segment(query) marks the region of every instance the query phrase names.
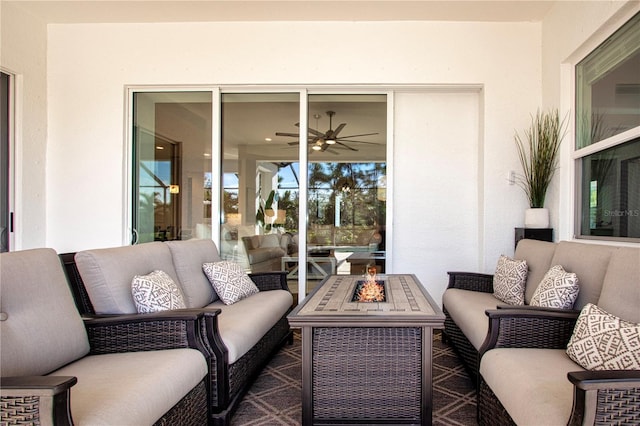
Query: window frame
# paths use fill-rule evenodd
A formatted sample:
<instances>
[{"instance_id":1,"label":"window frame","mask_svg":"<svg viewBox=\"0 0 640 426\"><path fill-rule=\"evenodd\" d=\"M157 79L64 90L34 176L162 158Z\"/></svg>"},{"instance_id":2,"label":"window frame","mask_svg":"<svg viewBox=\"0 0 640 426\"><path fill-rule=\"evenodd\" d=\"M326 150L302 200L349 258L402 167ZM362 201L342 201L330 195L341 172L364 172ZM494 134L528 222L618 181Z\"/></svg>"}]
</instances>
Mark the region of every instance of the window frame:
<instances>
[{"instance_id":1,"label":"window frame","mask_svg":"<svg viewBox=\"0 0 640 426\"><path fill-rule=\"evenodd\" d=\"M575 239L608 242L640 243L640 238L630 237L619 237L588 235L582 234L582 221L583 173L582 166L584 158L640 138L640 125L602 140L577 149L578 127L578 117L574 111L573 118L573 142L571 150L571 159L574 169L574 201L574 210L573 233ZM578 107L577 103L580 99L577 74L577 66L631 20L640 12L636 10L620 19L610 31L597 39L592 41L580 57L572 63L572 110L577 111Z\"/></svg>"}]
</instances>

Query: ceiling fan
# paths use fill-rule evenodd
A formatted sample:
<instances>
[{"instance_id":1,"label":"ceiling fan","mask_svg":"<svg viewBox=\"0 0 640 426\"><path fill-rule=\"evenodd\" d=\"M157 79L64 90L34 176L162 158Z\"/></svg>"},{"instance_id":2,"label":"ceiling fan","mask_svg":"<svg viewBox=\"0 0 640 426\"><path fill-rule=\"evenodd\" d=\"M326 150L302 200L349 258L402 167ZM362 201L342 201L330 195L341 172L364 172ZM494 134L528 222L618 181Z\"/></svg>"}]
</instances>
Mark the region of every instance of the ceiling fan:
<instances>
[{"instance_id":1,"label":"ceiling fan","mask_svg":"<svg viewBox=\"0 0 640 426\"><path fill-rule=\"evenodd\" d=\"M379 133L369 133L344 136L339 135L346 125L346 123L342 123L334 130L332 126L332 118L336 113L333 111L326 111L329 118L329 128L325 133L309 127L308 144L312 151L318 151L322 152L327 151L337 155L339 153L330 149L331 147L354 151L358 151L358 149L348 145L344 142L366 144L375 144L374 142L370 142L350 139L352 138L375 135ZM275 132L276 136L292 137L299 138L299 133L279 132ZM288 142L289 145L299 145L299 141ZM321 117L318 113L313 116L317 120ZM299 122L294 125L299 127Z\"/></svg>"}]
</instances>

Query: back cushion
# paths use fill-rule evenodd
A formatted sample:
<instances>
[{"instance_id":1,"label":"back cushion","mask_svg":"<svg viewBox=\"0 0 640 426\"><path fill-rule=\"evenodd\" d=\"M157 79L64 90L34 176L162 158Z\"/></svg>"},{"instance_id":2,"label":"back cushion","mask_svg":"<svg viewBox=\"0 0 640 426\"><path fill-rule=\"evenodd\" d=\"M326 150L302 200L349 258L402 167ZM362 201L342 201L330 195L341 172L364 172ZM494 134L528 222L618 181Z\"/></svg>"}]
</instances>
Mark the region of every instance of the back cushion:
<instances>
[{"instance_id":1,"label":"back cushion","mask_svg":"<svg viewBox=\"0 0 640 426\"><path fill-rule=\"evenodd\" d=\"M525 290L525 304L529 304L537 287L551 266L551 259L556 248L556 244L537 240L524 239L519 241L515 252L514 259L522 260L526 260L528 268L527 280Z\"/></svg>"},{"instance_id":2,"label":"back cushion","mask_svg":"<svg viewBox=\"0 0 640 426\"><path fill-rule=\"evenodd\" d=\"M609 246L562 241L558 245L551 262L554 265L561 265L568 272L576 273L580 290L578 296L574 305L574 309L580 310L588 303L597 304L601 291L604 278L612 252L616 250L614 246Z\"/></svg>"},{"instance_id":3,"label":"back cushion","mask_svg":"<svg viewBox=\"0 0 640 426\"><path fill-rule=\"evenodd\" d=\"M2 296L0 300L0 333L2 340L0 347L0 373L2 377L30 375L44 375L87 354L89 350L88 340L82 320L77 310L59 258L53 249L36 249L0 254L0 282L2 286Z\"/></svg>"},{"instance_id":4,"label":"back cushion","mask_svg":"<svg viewBox=\"0 0 640 426\"><path fill-rule=\"evenodd\" d=\"M94 308L96 314L123 314L138 313L133 300L131 286L134 275L146 275L155 270L161 270L168 274L174 282L180 283L174 268L170 250L168 246L161 242L152 242L137 245L103 249L88 250L76 253L75 258L76 264Z\"/></svg>"},{"instance_id":5,"label":"back cushion","mask_svg":"<svg viewBox=\"0 0 640 426\"><path fill-rule=\"evenodd\" d=\"M188 308L201 308L218 299L218 297L203 270L203 264L216 262L221 260L216 246L211 239L192 239L194 240L176 241L169 241L165 243L169 248L172 256L174 267L178 277L185 299L185 303Z\"/></svg>"},{"instance_id":6,"label":"back cushion","mask_svg":"<svg viewBox=\"0 0 640 426\"><path fill-rule=\"evenodd\" d=\"M635 323L640 323L640 248L623 247L616 250L612 253L604 280L602 290L597 304L600 308L627 321Z\"/></svg>"}]
</instances>

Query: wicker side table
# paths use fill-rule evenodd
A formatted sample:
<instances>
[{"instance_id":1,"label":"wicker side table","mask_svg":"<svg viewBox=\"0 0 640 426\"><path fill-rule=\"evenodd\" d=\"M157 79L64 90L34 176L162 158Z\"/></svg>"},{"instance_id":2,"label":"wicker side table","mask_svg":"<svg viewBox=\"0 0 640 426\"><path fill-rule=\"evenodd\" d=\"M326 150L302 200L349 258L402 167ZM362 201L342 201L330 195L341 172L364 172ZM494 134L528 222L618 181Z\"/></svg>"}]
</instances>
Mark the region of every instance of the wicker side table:
<instances>
[{"instance_id":1,"label":"wicker side table","mask_svg":"<svg viewBox=\"0 0 640 426\"><path fill-rule=\"evenodd\" d=\"M377 278L385 282L387 300L383 302L352 302L352 295L361 277L331 275L288 316L291 327L302 327L302 349L303 425L358 424L393 424L430 425L432 417L432 376L431 365L433 328L443 328L444 315L414 275L382 275Z\"/></svg>"}]
</instances>

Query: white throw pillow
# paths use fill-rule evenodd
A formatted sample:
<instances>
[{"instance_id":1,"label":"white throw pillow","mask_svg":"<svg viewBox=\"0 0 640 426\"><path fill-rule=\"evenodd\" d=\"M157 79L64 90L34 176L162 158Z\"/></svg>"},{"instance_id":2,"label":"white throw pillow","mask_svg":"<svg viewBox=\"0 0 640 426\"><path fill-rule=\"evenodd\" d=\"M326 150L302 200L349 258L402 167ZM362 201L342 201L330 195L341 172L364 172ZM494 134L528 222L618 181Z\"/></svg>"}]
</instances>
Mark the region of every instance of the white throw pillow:
<instances>
[{"instance_id":1,"label":"white throw pillow","mask_svg":"<svg viewBox=\"0 0 640 426\"><path fill-rule=\"evenodd\" d=\"M533 294L530 305L544 307L564 309L572 309L579 292L578 278L576 274L566 272L561 265L555 265L549 269Z\"/></svg>"},{"instance_id":2,"label":"white throw pillow","mask_svg":"<svg viewBox=\"0 0 640 426\"><path fill-rule=\"evenodd\" d=\"M255 284L246 273L244 269L236 263L227 261L219 261L221 262L207 263L203 264L203 270L219 297L226 305L230 305L242 299L260 292Z\"/></svg>"},{"instance_id":3,"label":"white throw pillow","mask_svg":"<svg viewBox=\"0 0 640 426\"><path fill-rule=\"evenodd\" d=\"M567 353L570 358L587 370L640 370L640 324L629 322L607 312L595 305L589 303L582 309L567 347Z\"/></svg>"},{"instance_id":4,"label":"white throw pillow","mask_svg":"<svg viewBox=\"0 0 640 426\"><path fill-rule=\"evenodd\" d=\"M138 275L133 278L131 288L134 301L136 308L139 313L146 313L186 308L182 292L169 275L160 270L156 270L148 274L142 276Z\"/></svg>"},{"instance_id":5,"label":"white throw pillow","mask_svg":"<svg viewBox=\"0 0 640 426\"><path fill-rule=\"evenodd\" d=\"M528 271L528 267L525 260L516 260L501 254L497 264L493 279L493 295L500 300L511 305L524 305L524 300L525 288Z\"/></svg>"}]
</instances>

